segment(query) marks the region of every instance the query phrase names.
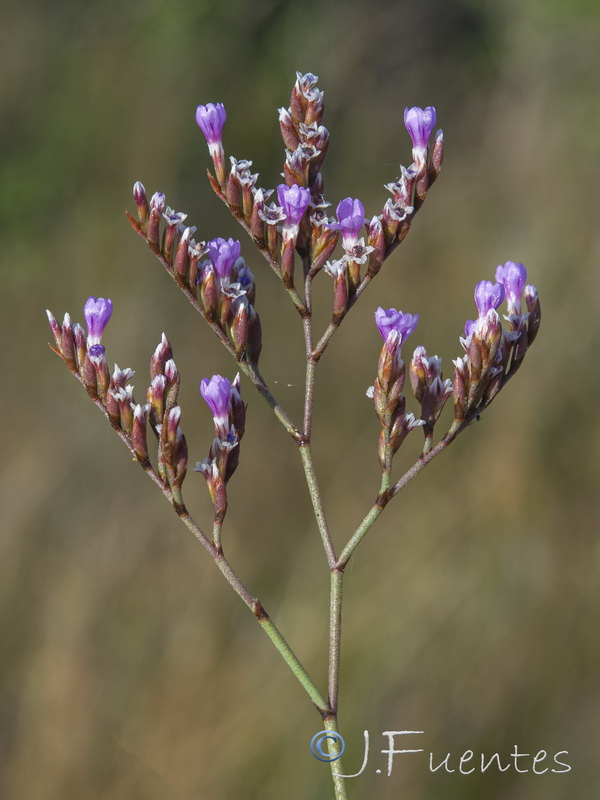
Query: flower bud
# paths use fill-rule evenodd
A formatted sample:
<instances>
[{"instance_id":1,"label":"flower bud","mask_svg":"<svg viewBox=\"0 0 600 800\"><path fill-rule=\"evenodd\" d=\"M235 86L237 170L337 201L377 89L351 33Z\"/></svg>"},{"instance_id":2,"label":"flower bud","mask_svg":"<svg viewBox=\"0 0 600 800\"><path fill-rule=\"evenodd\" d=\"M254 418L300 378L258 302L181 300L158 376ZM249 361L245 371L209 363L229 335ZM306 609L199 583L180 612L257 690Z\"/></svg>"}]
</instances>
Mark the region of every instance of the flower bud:
<instances>
[{"instance_id":1,"label":"flower bud","mask_svg":"<svg viewBox=\"0 0 600 800\"><path fill-rule=\"evenodd\" d=\"M191 241L190 244L189 251L190 261L188 271L188 286L194 296L197 296L197 287L199 272L199 260L206 252L206 246L205 242L197 242Z\"/></svg>"},{"instance_id":2,"label":"flower bud","mask_svg":"<svg viewBox=\"0 0 600 800\"><path fill-rule=\"evenodd\" d=\"M174 271L178 284L184 287L188 287L188 274L190 262L189 243L191 232L191 227L186 227L180 239L174 261Z\"/></svg>"},{"instance_id":3,"label":"flower bud","mask_svg":"<svg viewBox=\"0 0 600 800\"><path fill-rule=\"evenodd\" d=\"M163 232L161 250L163 257L167 263L168 267L171 268L176 239L179 231L179 227L187 217L185 213L176 212L168 206L163 216L166 222L165 228Z\"/></svg>"},{"instance_id":4,"label":"flower bud","mask_svg":"<svg viewBox=\"0 0 600 800\"><path fill-rule=\"evenodd\" d=\"M97 393L96 372L93 364L88 353L86 352L82 368L80 373L85 386L88 393L92 398L96 399L98 395Z\"/></svg>"},{"instance_id":5,"label":"flower bud","mask_svg":"<svg viewBox=\"0 0 600 800\"><path fill-rule=\"evenodd\" d=\"M137 209L138 220L140 225L141 230L145 233L147 223L149 216L149 206L145 189L143 185L140 181L136 181L133 187L133 194Z\"/></svg>"},{"instance_id":6,"label":"flower bud","mask_svg":"<svg viewBox=\"0 0 600 800\"><path fill-rule=\"evenodd\" d=\"M367 243L369 247L373 248L370 257L367 274L371 277L377 274L383 263L386 248L385 243L385 237L380 216L375 215L367 226L368 230Z\"/></svg>"},{"instance_id":7,"label":"flower bud","mask_svg":"<svg viewBox=\"0 0 600 800\"><path fill-rule=\"evenodd\" d=\"M242 360L244 355L248 337L249 311L249 304L247 298L243 296L236 300L234 308L234 317L231 326L231 338L234 346L237 360Z\"/></svg>"},{"instance_id":8,"label":"flower bud","mask_svg":"<svg viewBox=\"0 0 600 800\"><path fill-rule=\"evenodd\" d=\"M528 347L532 344L537 335L541 320L541 308L537 290L533 285L526 285L524 292L525 300L529 315L527 322L527 335Z\"/></svg>"},{"instance_id":9,"label":"flower bud","mask_svg":"<svg viewBox=\"0 0 600 800\"><path fill-rule=\"evenodd\" d=\"M157 191L152 197L150 203L150 215L146 232L146 236L148 243L154 250L158 249L160 238L160 225L165 205L165 195Z\"/></svg>"},{"instance_id":10,"label":"flower bud","mask_svg":"<svg viewBox=\"0 0 600 800\"><path fill-rule=\"evenodd\" d=\"M148 454L146 432L146 425L150 406L147 404L143 405L137 404L134 409L133 414L133 423L131 437L131 441L136 454L140 461L146 461L148 458Z\"/></svg>"},{"instance_id":11,"label":"flower bud","mask_svg":"<svg viewBox=\"0 0 600 800\"><path fill-rule=\"evenodd\" d=\"M165 366L166 362L173 357L172 347L163 332L160 342L151 358L150 365L150 376L151 380L159 374L164 374Z\"/></svg>"},{"instance_id":12,"label":"flower bud","mask_svg":"<svg viewBox=\"0 0 600 800\"><path fill-rule=\"evenodd\" d=\"M239 214L241 213L241 185L238 174L235 168L236 163L236 159L230 156L230 159L232 166L226 182L226 187L225 191L227 203L231 210Z\"/></svg>"},{"instance_id":13,"label":"flower bud","mask_svg":"<svg viewBox=\"0 0 600 800\"><path fill-rule=\"evenodd\" d=\"M284 286L288 289L294 289L294 283L295 249L295 239L286 239L284 234L284 239L282 244L281 259L281 273Z\"/></svg>"},{"instance_id":14,"label":"flower bud","mask_svg":"<svg viewBox=\"0 0 600 800\"><path fill-rule=\"evenodd\" d=\"M70 369L76 369L74 334L70 316L67 312L64 316L62 330L61 334L60 349L64 359Z\"/></svg>"},{"instance_id":15,"label":"flower bud","mask_svg":"<svg viewBox=\"0 0 600 800\"><path fill-rule=\"evenodd\" d=\"M421 404L427 387L427 368L428 364L426 351L424 347L418 346L415 350L409 366L409 374L412 391L418 403Z\"/></svg>"},{"instance_id":16,"label":"flower bud","mask_svg":"<svg viewBox=\"0 0 600 800\"><path fill-rule=\"evenodd\" d=\"M133 401L133 386L129 385L125 387L120 387L114 390L110 390L112 396L117 403L119 408L120 422L120 426L125 433L130 437L133 425L133 409L136 405Z\"/></svg>"},{"instance_id":17,"label":"flower bud","mask_svg":"<svg viewBox=\"0 0 600 800\"><path fill-rule=\"evenodd\" d=\"M61 327L51 312L47 308L46 312L49 324L55 340L57 350L62 353L62 332Z\"/></svg>"},{"instance_id":18,"label":"flower bud","mask_svg":"<svg viewBox=\"0 0 600 800\"><path fill-rule=\"evenodd\" d=\"M247 405L241 398L241 384L240 375L238 372L235 378L231 385L229 404L230 404L230 419L232 424L235 428L239 442L242 438L245 431L245 426Z\"/></svg>"},{"instance_id":19,"label":"flower bud","mask_svg":"<svg viewBox=\"0 0 600 800\"><path fill-rule=\"evenodd\" d=\"M110 377L105 356L103 353L101 357L90 357L96 372L96 380L98 396L103 400L105 400L110 382Z\"/></svg>"},{"instance_id":20,"label":"flower bud","mask_svg":"<svg viewBox=\"0 0 600 800\"><path fill-rule=\"evenodd\" d=\"M333 277L334 284L332 314L332 321L335 323L341 321L347 309L348 299L348 286L346 277L347 269L346 263L342 258L333 262L329 262L324 265L324 271Z\"/></svg>"},{"instance_id":21,"label":"flower bud","mask_svg":"<svg viewBox=\"0 0 600 800\"><path fill-rule=\"evenodd\" d=\"M147 392L147 402L150 407L149 418L151 424L156 433L156 427L162 424L165 407L165 393L167 380L164 374L159 374L153 378Z\"/></svg>"},{"instance_id":22,"label":"flower bud","mask_svg":"<svg viewBox=\"0 0 600 800\"><path fill-rule=\"evenodd\" d=\"M78 367L80 371L84 362L87 349L85 334L82 326L77 322L73 327L73 333L75 349L77 356Z\"/></svg>"},{"instance_id":23,"label":"flower bud","mask_svg":"<svg viewBox=\"0 0 600 800\"><path fill-rule=\"evenodd\" d=\"M218 294L214 269L209 262L205 262L202 275L202 279L200 285L200 298L205 315L209 322L214 321L217 309Z\"/></svg>"},{"instance_id":24,"label":"flower bud","mask_svg":"<svg viewBox=\"0 0 600 800\"><path fill-rule=\"evenodd\" d=\"M253 201L252 212L250 216L249 224L252 235L255 241L260 248L264 247L265 243L265 230L264 232L265 223L261 215L265 205L266 195L263 189L260 188L255 191Z\"/></svg>"},{"instance_id":25,"label":"flower bud","mask_svg":"<svg viewBox=\"0 0 600 800\"><path fill-rule=\"evenodd\" d=\"M444 137L443 132L440 128L436 134L431 154L429 170L429 185L431 186L439 174L440 173L444 154Z\"/></svg>"},{"instance_id":26,"label":"flower bud","mask_svg":"<svg viewBox=\"0 0 600 800\"><path fill-rule=\"evenodd\" d=\"M165 363L164 373L166 381L165 388L165 408L167 412L176 405L180 383L180 374L172 358Z\"/></svg>"},{"instance_id":27,"label":"flower bud","mask_svg":"<svg viewBox=\"0 0 600 800\"><path fill-rule=\"evenodd\" d=\"M255 310L253 306L249 306L248 337L246 347L246 359L249 364L256 365L258 362L262 347L262 329L259 315Z\"/></svg>"},{"instance_id":28,"label":"flower bud","mask_svg":"<svg viewBox=\"0 0 600 800\"><path fill-rule=\"evenodd\" d=\"M291 116L287 109L281 108L279 110L279 121L281 133L285 146L289 150L294 151L300 143L297 131Z\"/></svg>"},{"instance_id":29,"label":"flower bud","mask_svg":"<svg viewBox=\"0 0 600 800\"><path fill-rule=\"evenodd\" d=\"M466 416L467 404L467 399L469 392L469 379L466 367L468 356L463 356L465 357L454 360L455 368L453 381L454 415L456 422L462 422Z\"/></svg>"}]
</instances>

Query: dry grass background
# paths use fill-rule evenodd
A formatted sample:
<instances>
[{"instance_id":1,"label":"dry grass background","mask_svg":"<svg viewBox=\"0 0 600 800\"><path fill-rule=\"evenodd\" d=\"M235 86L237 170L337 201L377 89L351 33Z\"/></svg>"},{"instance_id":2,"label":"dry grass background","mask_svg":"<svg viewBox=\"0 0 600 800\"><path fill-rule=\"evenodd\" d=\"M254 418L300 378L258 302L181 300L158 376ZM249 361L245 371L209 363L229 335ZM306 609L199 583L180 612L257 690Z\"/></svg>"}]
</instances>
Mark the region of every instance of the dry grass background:
<instances>
[{"instance_id":1,"label":"dry grass background","mask_svg":"<svg viewBox=\"0 0 600 800\"><path fill-rule=\"evenodd\" d=\"M320 719L245 609L49 350L44 308L80 318L88 294L111 296L116 308L106 338L109 360L137 369L137 387L143 387L149 355L165 329L182 373L183 421L193 460L203 458L211 436L211 420L196 391L200 378L233 366L123 219L135 178L188 213L202 236L237 235L237 230L204 181L207 153L193 118L197 103L222 100L227 106L226 150L253 159L264 185L275 185L283 161L275 108L286 105L296 69L320 74L332 144L325 172L328 197L361 196L370 215L379 209L410 145L401 120L404 106L434 104L447 139L445 169L408 237L335 339L321 367L315 446L329 518L339 547L362 516L377 488L376 419L363 392L372 380L379 345L371 314L379 303L421 313L418 341L450 363L464 319L472 314L472 286L508 258L525 262L543 300L543 329L522 370L485 416L394 502L358 552L347 579L341 718L351 771L360 762L363 729L371 730L373 753L368 770L349 787L353 798L562 800L598 796L600 717L598 482L600 438L597 420L599 263L600 10L585 0L307 2L72 2L14 4L3 13L1 107L3 398L0 591L1 603L0 797L10 800L214 800L330 797L328 770L307 751ZM248 385L249 421L224 539L232 561L313 672L325 678L327 575L293 446ZM424 729L423 747L436 753L569 751L569 774L430 774L423 759L397 760L392 778L375 774L385 729ZM299 410L302 377L300 334L272 276L246 246L256 280L265 336L263 367L284 404ZM190 473L186 493L201 523L210 519L203 480Z\"/></svg>"}]
</instances>

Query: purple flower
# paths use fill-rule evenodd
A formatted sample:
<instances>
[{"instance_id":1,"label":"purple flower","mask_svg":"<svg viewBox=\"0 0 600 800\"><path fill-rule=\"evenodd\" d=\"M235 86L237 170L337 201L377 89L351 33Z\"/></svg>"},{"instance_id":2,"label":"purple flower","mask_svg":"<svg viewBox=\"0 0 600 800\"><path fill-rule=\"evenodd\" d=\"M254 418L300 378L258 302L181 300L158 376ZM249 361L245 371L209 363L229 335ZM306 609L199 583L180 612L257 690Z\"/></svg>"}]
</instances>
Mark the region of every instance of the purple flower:
<instances>
[{"instance_id":1,"label":"purple flower","mask_svg":"<svg viewBox=\"0 0 600 800\"><path fill-rule=\"evenodd\" d=\"M310 200L311 195L309 189L295 184L291 186L284 184L280 184L277 188L277 193L279 204L283 209L286 218L283 224L284 230L289 231L289 236L292 237L296 235L299 226Z\"/></svg>"},{"instance_id":2,"label":"purple flower","mask_svg":"<svg viewBox=\"0 0 600 800\"><path fill-rule=\"evenodd\" d=\"M503 285L507 302L509 314L521 315L521 299L525 285L527 274L526 269L522 263L508 261L503 265L497 267L495 276L497 281Z\"/></svg>"},{"instance_id":3,"label":"purple flower","mask_svg":"<svg viewBox=\"0 0 600 800\"><path fill-rule=\"evenodd\" d=\"M226 112L223 104L219 103L215 104L209 102L206 106L202 105L198 106L196 112L196 121L207 141L210 147L221 144L223 127L226 120Z\"/></svg>"},{"instance_id":4,"label":"purple flower","mask_svg":"<svg viewBox=\"0 0 600 800\"><path fill-rule=\"evenodd\" d=\"M231 389L231 383L228 379L218 375L213 375L210 380L205 378L200 382L200 393L212 412L215 426L217 433L221 439L225 438L229 431L229 405Z\"/></svg>"},{"instance_id":5,"label":"purple flower","mask_svg":"<svg viewBox=\"0 0 600 800\"><path fill-rule=\"evenodd\" d=\"M380 306L375 313L375 320L380 333L385 342L392 331L397 331L400 336L400 345L413 333L417 325L419 318L418 314L413 315L392 309L385 310Z\"/></svg>"},{"instance_id":6,"label":"purple flower","mask_svg":"<svg viewBox=\"0 0 600 800\"><path fill-rule=\"evenodd\" d=\"M469 348L476 325L475 321L471 320L467 320L464 327L464 336L458 338L466 353L469 349Z\"/></svg>"},{"instance_id":7,"label":"purple flower","mask_svg":"<svg viewBox=\"0 0 600 800\"><path fill-rule=\"evenodd\" d=\"M342 232L343 243L345 250L351 250L356 244L358 240L358 235L362 227L366 220L364 214L364 207L360 200L347 197L338 204L336 211L338 223L328 223L326 226L333 230L338 230Z\"/></svg>"},{"instance_id":8,"label":"purple flower","mask_svg":"<svg viewBox=\"0 0 600 800\"><path fill-rule=\"evenodd\" d=\"M216 272L220 278L229 278L233 265L240 256L241 248L240 241L229 238L228 240L218 237L207 243L207 251Z\"/></svg>"},{"instance_id":9,"label":"purple flower","mask_svg":"<svg viewBox=\"0 0 600 800\"><path fill-rule=\"evenodd\" d=\"M418 163L423 163L426 157L430 135L436 123L436 113L435 108L430 106L423 109L419 107L405 108L404 117L404 122L413 143L413 160Z\"/></svg>"},{"instance_id":10,"label":"purple flower","mask_svg":"<svg viewBox=\"0 0 600 800\"><path fill-rule=\"evenodd\" d=\"M90 296L86 302L84 308L84 315L88 331L88 335L87 344L90 357L103 357L105 349L101 344L102 335L107 325L112 313L112 303L111 299L97 298Z\"/></svg>"},{"instance_id":11,"label":"purple flower","mask_svg":"<svg viewBox=\"0 0 600 800\"><path fill-rule=\"evenodd\" d=\"M499 305L503 302L505 294L504 286L500 283L493 284L491 281L479 281L475 289L474 296L477 307L480 321L485 319L491 309L497 309Z\"/></svg>"}]
</instances>

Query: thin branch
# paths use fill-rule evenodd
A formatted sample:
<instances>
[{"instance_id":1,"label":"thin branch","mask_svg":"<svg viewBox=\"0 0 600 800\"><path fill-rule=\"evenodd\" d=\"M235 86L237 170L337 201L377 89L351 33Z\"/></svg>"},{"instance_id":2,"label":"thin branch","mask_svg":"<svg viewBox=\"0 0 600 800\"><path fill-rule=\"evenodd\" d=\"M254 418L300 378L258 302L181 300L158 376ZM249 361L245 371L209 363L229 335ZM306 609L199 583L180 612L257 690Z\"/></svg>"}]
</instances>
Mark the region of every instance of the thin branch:
<instances>
[{"instance_id":1,"label":"thin branch","mask_svg":"<svg viewBox=\"0 0 600 800\"><path fill-rule=\"evenodd\" d=\"M377 499L354 533L341 553L337 561L337 566L341 569L345 568L357 547L378 518L390 500L402 489L431 461L449 445L464 428L465 424L454 423L439 443L426 454L421 456L405 474L390 488L385 488L385 473L382 477L382 485Z\"/></svg>"}]
</instances>

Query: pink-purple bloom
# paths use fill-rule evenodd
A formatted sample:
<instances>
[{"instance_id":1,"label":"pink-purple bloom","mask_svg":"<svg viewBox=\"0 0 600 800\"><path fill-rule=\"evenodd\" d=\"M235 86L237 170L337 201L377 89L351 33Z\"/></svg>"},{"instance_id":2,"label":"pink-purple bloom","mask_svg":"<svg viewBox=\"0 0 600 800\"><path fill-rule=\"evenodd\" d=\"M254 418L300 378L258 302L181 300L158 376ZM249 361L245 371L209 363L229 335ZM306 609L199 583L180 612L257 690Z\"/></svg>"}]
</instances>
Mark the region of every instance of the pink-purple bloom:
<instances>
[{"instance_id":1,"label":"pink-purple bloom","mask_svg":"<svg viewBox=\"0 0 600 800\"><path fill-rule=\"evenodd\" d=\"M417 107L405 108L404 117L404 122L413 143L413 157L416 162L423 162L425 159L431 134L436 123L436 111L434 107L429 106L424 109Z\"/></svg>"},{"instance_id":2,"label":"pink-purple bloom","mask_svg":"<svg viewBox=\"0 0 600 800\"><path fill-rule=\"evenodd\" d=\"M526 269L522 263L508 261L503 266L499 265L496 270L495 276L497 281L503 285L505 293L509 314L521 315L521 299L525 285L527 276Z\"/></svg>"},{"instance_id":3,"label":"pink-purple bloom","mask_svg":"<svg viewBox=\"0 0 600 800\"><path fill-rule=\"evenodd\" d=\"M204 378L200 384L200 392L202 397L209 407L213 415L214 424L218 434L222 439L226 438L229 431L229 404L232 385L228 379L219 375L214 375L209 379Z\"/></svg>"},{"instance_id":4,"label":"pink-purple bloom","mask_svg":"<svg viewBox=\"0 0 600 800\"><path fill-rule=\"evenodd\" d=\"M362 227L366 221L364 213L364 206L360 200L347 197L338 204L336 211L337 223L328 223L326 226L333 230L338 230L342 233L344 249L351 250L356 244L358 240L358 235Z\"/></svg>"},{"instance_id":5,"label":"pink-purple bloom","mask_svg":"<svg viewBox=\"0 0 600 800\"><path fill-rule=\"evenodd\" d=\"M112 314L112 303L111 299L95 298L91 295L86 302L84 308L84 315L88 332L88 351L91 357L100 357L104 355L105 350L101 343L103 333Z\"/></svg>"},{"instance_id":6,"label":"pink-purple bloom","mask_svg":"<svg viewBox=\"0 0 600 800\"><path fill-rule=\"evenodd\" d=\"M228 240L218 237L207 242L207 251L216 272L220 278L229 278L234 264L240 256L241 248L240 241L229 238Z\"/></svg>"},{"instance_id":7,"label":"pink-purple bloom","mask_svg":"<svg viewBox=\"0 0 600 800\"><path fill-rule=\"evenodd\" d=\"M210 146L221 144L223 127L226 120L226 112L222 103L210 103L198 106L196 112L196 121Z\"/></svg>"},{"instance_id":8,"label":"pink-purple bloom","mask_svg":"<svg viewBox=\"0 0 600 800\"><path fill-rule=\"evenodd\" d=\"M504 287L502 283L494 283L483 280L478 283L475 289L474 296L478 311L480 321L485 318L490 310L497 309L504 299L505 293Z\"/></svg>"},{"instance_id":9,"label":"pink-purple bloom","mask_svg":"<svg viewBox=\"0 0 600 800\"><path fill-rule=\"evenodd\" d=\"M296 232L298 228L310 201L310 191L307 187L302 187L296 184L289 186L285 184L281 184L277 186L277 195L279 204L283 209L286 218L283 224L284 229L290 229Z\"/></svg>"},{"instance_id":10,"label":"pink-purple bloom","mask_svg":"<svg viewBox=\"0 0 600 800\"><path fill-rule=\"evenodd\" d=\"M396 331L400 336L400 345L415 331L419 318L418 314L412 315L392 308L385 310L380 306L375 313L375 320L380 333L385 342L392 331Z\"/></svg>"}]
</instances>

